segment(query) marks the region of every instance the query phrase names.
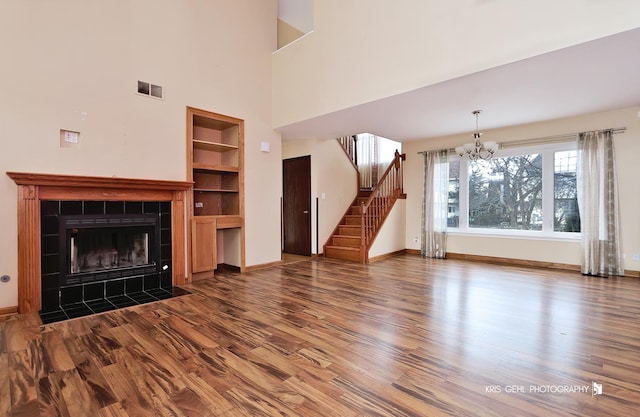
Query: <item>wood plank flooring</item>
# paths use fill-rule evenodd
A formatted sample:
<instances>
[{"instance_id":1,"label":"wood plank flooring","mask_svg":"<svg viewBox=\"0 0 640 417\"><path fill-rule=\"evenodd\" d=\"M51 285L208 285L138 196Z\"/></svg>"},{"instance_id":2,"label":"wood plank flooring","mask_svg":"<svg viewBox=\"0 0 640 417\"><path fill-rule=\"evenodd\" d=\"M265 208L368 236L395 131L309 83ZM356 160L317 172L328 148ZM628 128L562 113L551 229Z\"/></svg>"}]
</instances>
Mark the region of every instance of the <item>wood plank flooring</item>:
<instances>
[{"instance_id":1,"label":"wood plank flooring","mask_svg":"<svg viewBox=\"0 0 640 417\"><path fill-rule=\"evenodd\" d=\"M323 259L312 259L242 274L222 271L213 278L188 285L191 295L43 326L35 314L0 320L0 416L325 416L632 416L640 410L640 280L627 278L590 278L571 272L497 266L453 260L427 260L415 255L400 255L367 265ZM602 395L593 395L593 382L602 385Z\"/></svg>"}]
</instances>

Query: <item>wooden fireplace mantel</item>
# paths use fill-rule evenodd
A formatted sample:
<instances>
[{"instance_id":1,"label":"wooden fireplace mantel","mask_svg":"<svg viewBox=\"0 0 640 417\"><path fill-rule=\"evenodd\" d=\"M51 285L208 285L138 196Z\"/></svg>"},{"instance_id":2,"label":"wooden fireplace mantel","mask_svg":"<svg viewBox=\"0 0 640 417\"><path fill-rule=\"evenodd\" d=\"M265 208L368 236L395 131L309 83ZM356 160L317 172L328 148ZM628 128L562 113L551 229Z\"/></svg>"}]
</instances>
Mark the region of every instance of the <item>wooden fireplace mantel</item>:
<instances>
[{"instance_id":1,"label":"wooden fireplace mantel","mask_svg":"<svg viewBox=\"0 0 640 417\"><path fill-rule=\"evenodd\" d=\"M186 191L192 186L192 182L180 181L156 180L110 177L100 177L12 172L5 173L18 185L18 313L35 312L41 310L40 221L40 200L93 200L116 201L170 201L172 205L172 243L173 285L184 285L186 278L185 269L185 201Z\"/></svg>"}]
</instances>

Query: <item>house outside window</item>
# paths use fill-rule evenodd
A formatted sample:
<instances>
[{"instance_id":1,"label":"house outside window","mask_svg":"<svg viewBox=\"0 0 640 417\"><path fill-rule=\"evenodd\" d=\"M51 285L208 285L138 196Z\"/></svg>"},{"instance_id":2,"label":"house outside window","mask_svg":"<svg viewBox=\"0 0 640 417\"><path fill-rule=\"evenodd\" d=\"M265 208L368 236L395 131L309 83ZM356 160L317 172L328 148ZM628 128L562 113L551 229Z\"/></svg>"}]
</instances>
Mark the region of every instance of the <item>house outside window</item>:
<instances>
[{"instance_id":1,"label":"house outside window","mask_svg":"<svg viewBox=\"0 0 640 417\"><path fill-rule=\"evenodd\" d=\"M577 180L576 176L577 164L577 150L568 150L566 151L557 151L554 155L554 232L580 232L580 218L577 199Z\"/></svg>"},{"instance_id":2,"label":"house outside window","mask_svg":"<svg viewBox=\"0 0 640 417\"><path fill-rule=\"evenodd\" d=\"M560 238L579 238L580 220L577 199L576 169L577 159L576 145L572 142L532 147L499 150L490 161L469 161L455 155L450 158L448 223L449 231L476 234L503 234L521 236L542 236Z\"/></svg>"}]
</instances>

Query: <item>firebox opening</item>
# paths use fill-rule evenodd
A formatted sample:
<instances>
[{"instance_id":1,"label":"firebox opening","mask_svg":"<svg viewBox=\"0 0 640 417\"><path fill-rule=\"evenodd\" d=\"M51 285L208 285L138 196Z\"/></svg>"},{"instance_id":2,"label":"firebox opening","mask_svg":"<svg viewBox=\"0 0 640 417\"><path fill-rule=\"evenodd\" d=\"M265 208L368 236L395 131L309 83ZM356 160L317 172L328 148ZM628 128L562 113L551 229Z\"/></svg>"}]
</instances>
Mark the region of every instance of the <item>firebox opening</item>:
<instances>
[{"instance_id":1,"label":"firebox opening","mask_svg":"<svg viewBox=\"0 0 640 417\"><path fill-rule=\"evenodd\" d=\"M130 276L160 272L160 235L159 219L158 214L60 216L60 247L62 251L60 259L61 286L120 278Z\"/></svg>"},{"instance_id":2,"label":"firebox opening","mask_svg":"<svg viewBox=\"0 0 640 417\"><path fill-rule=\"evenodd\" d=\"M69 267L72 274L133 267L154 265L156 263L150 260L150 241L149 237L152 230L141 231L118 228L102 228L96 229L92 228L82 229L73 228L68 230L70 251Z\"/></svg>"}]
</instances>

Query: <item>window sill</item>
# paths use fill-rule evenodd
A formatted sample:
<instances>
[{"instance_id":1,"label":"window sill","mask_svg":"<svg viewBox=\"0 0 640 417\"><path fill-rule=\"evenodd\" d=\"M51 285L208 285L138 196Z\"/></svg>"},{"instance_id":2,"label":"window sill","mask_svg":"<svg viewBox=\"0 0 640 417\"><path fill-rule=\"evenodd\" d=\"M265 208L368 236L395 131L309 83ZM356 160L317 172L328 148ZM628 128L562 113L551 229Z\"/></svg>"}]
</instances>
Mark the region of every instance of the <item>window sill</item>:
<instances>
[{"instance_id":1,"label":"window sill","mask_svg":"<svg viewBox=\"0 0 640 417\"><path fill-rule=\"evenodd\" d=\"M569 242L580 242L581 238L581 233L563 233L559 232L555 233L541 232L530 231L532 232L498 230L484 229L476 231L474 230L463 230L448 228L447 231L450 236L473 237L498 238L525 240L560 241Z\"/></svg>"}]
</instances>

